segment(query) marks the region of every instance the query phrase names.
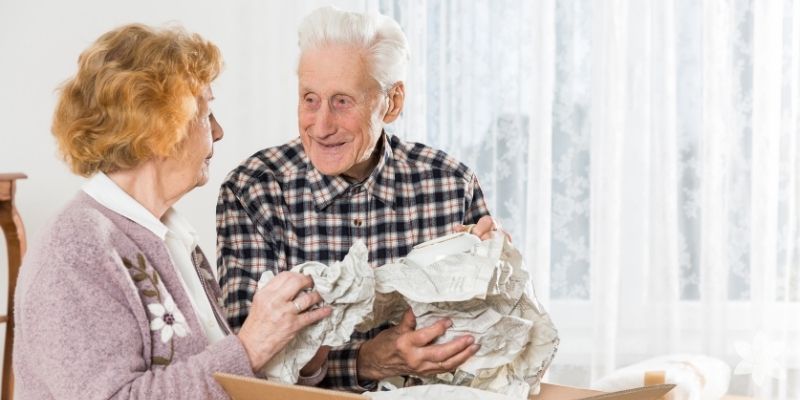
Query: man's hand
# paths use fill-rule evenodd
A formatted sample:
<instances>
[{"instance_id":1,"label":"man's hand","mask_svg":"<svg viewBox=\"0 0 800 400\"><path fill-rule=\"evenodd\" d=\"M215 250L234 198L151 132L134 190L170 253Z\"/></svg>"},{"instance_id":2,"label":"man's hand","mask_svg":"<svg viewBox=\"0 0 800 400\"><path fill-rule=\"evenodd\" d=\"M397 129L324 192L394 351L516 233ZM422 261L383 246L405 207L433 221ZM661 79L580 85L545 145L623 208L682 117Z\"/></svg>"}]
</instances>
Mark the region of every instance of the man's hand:
<instances>
[{"instance_id":1,"label":"man's hand","mask_svg":"<svg viewBox=\"0 0 800 400\"><path fill-rule=\"evenodd\" d=\"M455 229L456 232L465 232L470 233L478 237L482 240L491 239L494 232L499 231L507 237L509 241L512 241L511 235L503 230L495 219L488 215L479 219L477 224L463 226L465 225L457 225Z\"/></svg>"},{"instance_id":2,"label":"man's hand","mask_svg":"<svg viewBox=\"0 0 800 400\"><path fill-rule=\"evenodd\" d=\"M480 346L474 343L474 338L468 335L457 338L447 343L439 344L431 344L447 330L452 324L451 320L443 319L430 326L416 330L416 318L410 309L404 313L401 323L378 334L375 338L364 343L359 352L357 362L359 380L379 380L393 376L412 374L422 376L428 376L454 370L477 352Z\"/></svg>"}]
</instances>

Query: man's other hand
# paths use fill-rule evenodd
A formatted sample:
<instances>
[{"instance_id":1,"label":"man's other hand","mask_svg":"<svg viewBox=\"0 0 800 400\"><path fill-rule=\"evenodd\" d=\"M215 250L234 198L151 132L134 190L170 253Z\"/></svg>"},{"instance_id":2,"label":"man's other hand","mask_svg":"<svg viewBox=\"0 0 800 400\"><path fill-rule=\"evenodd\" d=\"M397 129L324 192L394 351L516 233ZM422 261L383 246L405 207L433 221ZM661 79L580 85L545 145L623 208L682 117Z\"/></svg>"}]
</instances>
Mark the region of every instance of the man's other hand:
<instances>
[{"instance_id":1,"label":"man's other hand","mask_svg":"<svg viewBox=\"0 0 800 400\"><path fill-rule=\"evenodd\" d=\"M364 343L359 352L357 362L359 380L380 380L387 377L412 374L420 376L429 376L454 370L477 352L480 346L474 343L474 337L467 335L459 337L449 342L440 344L431 344L438 338L443 335L452 324L451 320L443 319L425 328L416 329L416 318L410 309L405 312L400 324L383 331L374 338Z\"/></svg>"}]
</instances>

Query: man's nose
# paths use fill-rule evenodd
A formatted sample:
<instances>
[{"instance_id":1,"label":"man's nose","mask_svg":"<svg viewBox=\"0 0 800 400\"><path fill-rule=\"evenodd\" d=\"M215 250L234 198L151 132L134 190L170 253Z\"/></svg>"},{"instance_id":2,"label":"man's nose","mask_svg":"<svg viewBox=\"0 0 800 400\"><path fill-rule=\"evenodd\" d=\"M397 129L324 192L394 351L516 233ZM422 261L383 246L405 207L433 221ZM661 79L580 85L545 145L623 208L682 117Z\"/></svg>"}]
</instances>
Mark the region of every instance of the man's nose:
<instances>
[{"instance_id":1,"label":"man's nose","mask_svg":"<svg viewBox=\"0 0 800 400\"><path fill-rule=\"evenodd\" d=\"M322 104L316 114L315 129L316 136L320 137L324 137L335 133L336 129L335 120L335 116L333 112L331 112L330 107L326 104Z\"/></svg>"}]
</instances>

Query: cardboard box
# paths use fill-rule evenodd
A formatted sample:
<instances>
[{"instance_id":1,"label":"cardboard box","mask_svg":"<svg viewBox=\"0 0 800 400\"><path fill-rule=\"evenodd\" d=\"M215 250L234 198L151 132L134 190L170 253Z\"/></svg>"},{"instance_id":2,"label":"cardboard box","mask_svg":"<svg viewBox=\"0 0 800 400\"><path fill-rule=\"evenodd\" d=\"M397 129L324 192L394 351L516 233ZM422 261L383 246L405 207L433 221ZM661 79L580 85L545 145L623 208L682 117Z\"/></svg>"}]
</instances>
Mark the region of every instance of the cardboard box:
<instances>
[{"instance_id":1,"label":"cardboard box","mask_svg":"<svg viewBox=\"0 0 800 400\"><path fill-rule=\"evenodd\" d=\"M350 393L340 392L310 387L287 385L256 379L221 373L215 373L214 377L226 391L233 400L368 400L366 396ZM530 400L658 400L675 386L668 384L650 386L612 393L608 393L551 384L542 384L540 395L531 396Z\"/></svg>"}]
</instances>

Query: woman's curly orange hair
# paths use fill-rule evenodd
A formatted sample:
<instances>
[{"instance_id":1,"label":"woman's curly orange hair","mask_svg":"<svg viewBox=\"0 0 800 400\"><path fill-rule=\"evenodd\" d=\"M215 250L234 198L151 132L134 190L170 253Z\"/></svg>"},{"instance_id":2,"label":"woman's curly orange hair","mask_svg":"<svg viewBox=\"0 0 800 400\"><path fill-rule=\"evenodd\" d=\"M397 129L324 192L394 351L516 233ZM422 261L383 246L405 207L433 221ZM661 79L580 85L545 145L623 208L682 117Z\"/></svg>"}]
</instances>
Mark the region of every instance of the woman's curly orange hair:
<instances>
[{"instance_id":1,"label":"woman's curly orange hair","mask_svg":"<svg viewBox=\"0 0 800 400\"><path fill-rule=\"evenodd\" d=\"M112 172L132 168L153 157L169 157L176 153L187 132L187 126L197 112L197 98L203 89L216 78L222 67L221 53L215 45L196 34L191 34L178 27L158 29L139 24L123 26L104 34L79 56L77 74L62 85L54 116L52 131L57 140L61 154L74 172L83 176L90 176L97 172Z\"/></svg>"}]
</instances>

